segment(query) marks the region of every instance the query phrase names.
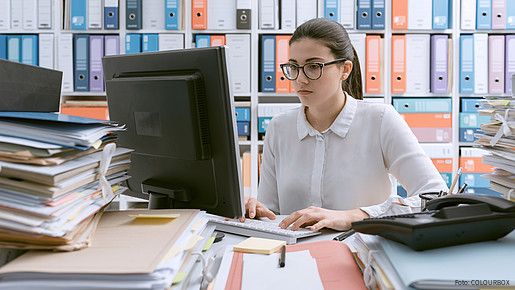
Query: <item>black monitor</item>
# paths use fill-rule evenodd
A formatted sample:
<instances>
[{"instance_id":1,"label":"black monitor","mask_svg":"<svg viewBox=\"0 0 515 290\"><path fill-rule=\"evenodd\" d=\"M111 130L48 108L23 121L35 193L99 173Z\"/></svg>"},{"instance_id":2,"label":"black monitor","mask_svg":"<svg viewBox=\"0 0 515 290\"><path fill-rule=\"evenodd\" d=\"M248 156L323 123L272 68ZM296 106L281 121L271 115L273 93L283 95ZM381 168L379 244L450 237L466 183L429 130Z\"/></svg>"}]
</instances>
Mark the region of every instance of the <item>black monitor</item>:
<instances>
[{"instance_id":1,"label":"black monitor","mask_svg":"<svg viewBox=\"0 0 515 290\"><path fill-rule=\"evenodd\" d=\"M132 178L128 182L130 195L149 199L149 208L198 208L214 214L230 217L239 217L243 215L242 185L240 179L240 159L233 100L231 95L224 47L209 47L211 48L189 49L131 55L108 56L103 58L103 63L110 119L127 125L127 131L119 135L118 145L134 149L129 174Z\"/></svg>"}]
</instances>

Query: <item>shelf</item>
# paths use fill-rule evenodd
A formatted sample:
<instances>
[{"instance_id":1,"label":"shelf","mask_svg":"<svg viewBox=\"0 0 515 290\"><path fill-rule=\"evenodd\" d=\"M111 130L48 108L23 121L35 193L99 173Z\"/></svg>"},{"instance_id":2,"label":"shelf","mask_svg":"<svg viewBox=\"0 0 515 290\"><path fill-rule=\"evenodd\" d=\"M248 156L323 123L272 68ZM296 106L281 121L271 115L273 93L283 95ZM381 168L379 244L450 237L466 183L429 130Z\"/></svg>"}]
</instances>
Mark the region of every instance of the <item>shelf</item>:
<instances>
[{"instance_id":1,"label":"shelf","mask_svg":"<svg viewBox=\"0 0 515 290\"><path fill-rule=\"evenodd\" d=\"M61 96L65 97L70 96L106 96L106 93L104 92L63 92L62 91Z\"/></svg>"},{"instance_id":2,"label":"shelf","mask_svg":"<svg viewBox=\"0 0 515 290\"><path fill-rule=\"evenodd\" d=\"M459 142L459 146L462 147L479 147L479 144L477 144L473 142Z\"/></svg>"},{"instance_id":3,"label":"shelf","mask_svg":"<svg viewBox=\"0 0 515 290\"><path fill-rule=\"evenodd\" d=\"M241 141L240 139L239 144L241 146L251 146L251 141Z\"/></svg>"},{"instance_id":4,"label":"shelf","mask_svg":"<svg viewBox=\"0 0 515 290\"><path fill-rule=\"evenodd\" d=\"M259 146L263 146L264 142L265 141L260 140L258 141L257 142L258 147Z\"/></svg>"},{"instance_id":5,"label":"shelf","mask_svg":"<svg viewBox=\"0 0 515 290\"><path fill-rule=\"evenodd\" d=\"M250 34L253 32L250 30L192 30L191 33L194 34Z\"/></svg>"},{"instance_id":6,"label":"shelf","mask_svg":"<svg viewBox=\"0 0 515 290\"><path fill-rule=\"evenodd\" d=\"M92 29L90 30L61 30L61 33L83 34L120 34L121 31L119 30L105 30L101 29L95 30L96 29Z\"/></svg>"},{"instance_id":7,"label":"shelf","mask_svg":"<svg viewBox=\"0 0 515 290\"><path fill-rule=\"evenodd\" d=\"M124 30L125 34L185 34L187 33L183 30L147 30L141 29L143 30Z\"/></svg>"},{"instance_id":8,"label":"shelf","mask_svg":"<svg viewBox=\"0 0 515 290\"><path fill-rule=\"evenodd\" d=\"M448 29L444 30L392 30L392 34L436 34L445 34L452 35L453 31L452 29Z\"/></svg>"},{"instance_id":9,"label":"shelf","mask_svg":"<svg viewBox=\"0 0 515 290\"><path fill-rule=\"evenodd\" d=\"M56 31L53 29L42 29L38 30L0 30L0 34L4 35L19 34L56 34Z\"/></svg>"},{"instance_id":10,"label":"shelf","mask_svg":"<svg viewBox=\"0 0 515 290\"><path fill-rule=\"evenodd\" d=\"M476 98L493 97L513 97L512 95L508 94L465 94L459 93L460 97L469 98Z\"/></svg>"},{"instance_id":11,"label":"shelf","mask_svg":"<svg viewBox=\"0 0 515 290\"><path fill-rule=\"evenodd\" d=\"M295 95L262 95L264 96L259 96L259 103L297 103L301 104L299 98Z\"/></svg>"},{"instance_id":12,"label":"shelf","mask_svg":"<svg viewBox=\"0 0 515 290\"><path fill-rule=\"evenodd\" d=\"M477 33L490 34L515 34L515 29L511 30L484 30L480 29L482 30L460 30L459 33L462 34L473 34Z\"/></svg>"},{"instance_id":13,"label":"shelf","mask_svg":"<svg viewBox=\"0 0 515 290\"><path fill-rule=\"evenodd\" d=\"M427 98L425 97L432 98L450 98L453 96L450 94L437 94L430 93L426 94L419 94L421 95L415 94L402 94L404 95L396 94L391 94L392 98Z\"/></svg>"}]
</instances>

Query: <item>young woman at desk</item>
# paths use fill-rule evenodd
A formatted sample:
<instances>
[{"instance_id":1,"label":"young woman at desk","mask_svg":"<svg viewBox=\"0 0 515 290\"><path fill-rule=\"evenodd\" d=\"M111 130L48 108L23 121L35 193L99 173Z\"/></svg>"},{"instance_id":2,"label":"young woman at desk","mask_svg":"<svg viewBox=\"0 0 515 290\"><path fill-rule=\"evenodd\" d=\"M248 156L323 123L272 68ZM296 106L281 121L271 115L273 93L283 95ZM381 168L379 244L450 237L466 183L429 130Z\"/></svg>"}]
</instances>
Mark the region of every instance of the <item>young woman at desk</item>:
<instances>
[{"instance_id":1,"label":"young woman at desk","mask_svg":"<svg viewBox=\"0 0 515 290\"><path fill-rule=\"evenodd\" d=\"M350 229L351 222L386 214L406 213L420 206L419 193L446 190L447 186L428 157L424 153L413 133L402 118L391 105L364 102L359 60L346 31L340 24L324 19L313 19L303 24L296 29L289 43L290 61L281 65L285 77L290 80L302 104L300 108L275 116L268 126L264 144L263 160L257 199L251 198L246 201L246 215L251 218L264 217L275 219L276 214L290 215L280 223L281 227L295 230L301 227L317 230L325 227L340 230ZM403 199L393 193L389 173L397 178L411 196Z\"/></svg>"}]
</instances>

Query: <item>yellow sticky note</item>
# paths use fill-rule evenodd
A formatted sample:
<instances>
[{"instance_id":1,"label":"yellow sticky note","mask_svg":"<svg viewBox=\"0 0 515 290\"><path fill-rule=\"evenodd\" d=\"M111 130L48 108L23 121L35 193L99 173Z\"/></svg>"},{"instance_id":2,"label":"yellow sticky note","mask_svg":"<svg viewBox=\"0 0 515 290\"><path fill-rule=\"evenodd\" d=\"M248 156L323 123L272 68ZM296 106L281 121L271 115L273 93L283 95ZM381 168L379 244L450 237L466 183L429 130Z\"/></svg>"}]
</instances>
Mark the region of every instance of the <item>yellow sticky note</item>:
<instances>
[{"instance_id":1,"label":"yellow sticky note","mask_svg":"<svg viewBox=\"0 0 515 290\"><path fill-rule=\"evenodd\" d=\"M98 140L92 144L92 147L95 149L99 149L102 144L102 141L100 140Z\"/></svg>"},{"instance_id":2,"label":"yellow sticky note","mask_svg":"<svg viewBox=\"0 0 515 290\"><path fill-rule=\"evenodd\" d=\"M180 272L173 278L172 285L174 285L182 282L186 276L186 273L184 272Z\"/></svg>"},{"instance_id":3,"label":"yellow sticky note","mask_svg":"<svg viewBox=\"0 0 515 290\"><path fill-rule=\"evenodd\" d=\"M181 214L136 214L128 216L138 219L175 219L181 216L179 215Z\"/></svg>"},{"instance_id":4,"label":"yellow sticky note","mask_svg":"<svg viewBox=\"0 0 515 290\"><path fill-rule=\"evenodd\" d=\"M249 253L266 254L271 254L278 251L283 245L287 245L285 241L252 237L241 242L233 247L233 250L237 252Z\"/></svg>"},{"instance_id":5,"label":"yellow sticky note","mask_svg":"<svg viewBox=\"0 0 515 290\"><path fill-rule=\"evenodd\" d=\"M189 240L184 249L186 251L188 251L192 249L199 241L203 239L203 237L198 235L193 235Z\"/></svg>"},{"instance_id":6,"label":"yellow sticky note","mask_svg":"<svg viewBox=\"0 0 515 290\"><path fill-rule=\"evenodd\" d=\"M204 252L210 249L213 243L214 243L215 237L216 236L211 236L206 242L202 250Z\"/></svg>"}]
</instances>

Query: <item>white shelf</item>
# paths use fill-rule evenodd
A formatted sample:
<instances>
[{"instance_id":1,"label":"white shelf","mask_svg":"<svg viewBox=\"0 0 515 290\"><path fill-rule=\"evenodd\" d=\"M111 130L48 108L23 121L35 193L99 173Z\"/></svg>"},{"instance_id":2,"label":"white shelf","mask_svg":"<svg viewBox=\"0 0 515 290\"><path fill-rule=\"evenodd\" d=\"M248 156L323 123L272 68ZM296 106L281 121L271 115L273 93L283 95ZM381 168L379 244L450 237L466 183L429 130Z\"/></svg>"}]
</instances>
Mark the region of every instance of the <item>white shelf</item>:
<instances>
[{"instance_id":1,"label":"white shelf","mask_svg":"<svg viewBox=\"0 0 515 290\"><path fill-rule=\"evenodd\" d=\"M6 35L17 34L51 34L56 32L52 29L39 29L37 30L0 30L0 34Z\"/></svg>"},{"instance_id":2,"label":"white shelf","mask_svg":"<svg viewBox=\"0 0 515 290\"><path fill-rule=\"evenodd\" d=\"M101 96L105 97L106 95L106 93L104 92L62 92L61 95L64 96L83 96L85 97L90 96Z\"/></svg>"},{"instance_id":3,"label":"white shelf","mask_svg":"<svg viewBox=\"0 0 515 290\"><path fill-rule=\"evenodd\" d=\"M251 145L251 141L244 141L240 140L239 143L240 146L249 146Z\"/></svg>"},{"instance_id":4,"label":"white shelf","mask_svg":"<svg viewBox=\"0 0 515 290\"><path fill-rule=\"evenodd\" d=\"M252 32L252 30L191 30L191 33L194 34L251 34Z\"/></svg>"},{"instance_id":5,"label":"white shelf","mask_svg":"<svg viewBox=\"0 0 515 290\"><path fill-rule=\"evenodd\" d=\"M120 34L121 30L105 30L101 29L95 30L96 29L84 30L64 30L64 29L60 31L63 33L84 34Z\"/></svg>"},{"instance_id":6,"label":"white shelf","mask_svg":"<svg viewBox=\"0 0 515 290\"><path fill-rule=\"evenodd\" d=\"M515 29L511 30L488 30L481 29L477 30L459 30L460 34L466 34L483 33L492 34L515 34Z\"/></svg>"},{"instance_id":7,"label":"white shelf","mask_svg":"<svg viewBox=\"0 0 515 290\"><path fill-rule=\"evenodd\" d=\"M452 29L448 29L444 30L392 30L392 34L446 34L450 35L454 32L453 31Z\"/></svg>"}]
</instances>

